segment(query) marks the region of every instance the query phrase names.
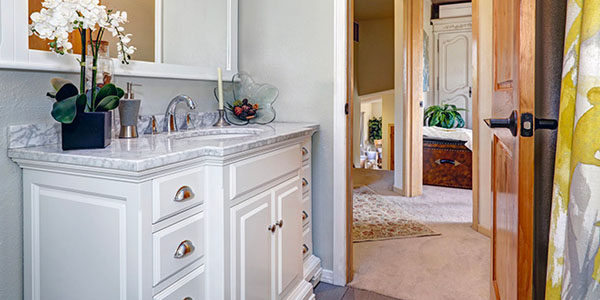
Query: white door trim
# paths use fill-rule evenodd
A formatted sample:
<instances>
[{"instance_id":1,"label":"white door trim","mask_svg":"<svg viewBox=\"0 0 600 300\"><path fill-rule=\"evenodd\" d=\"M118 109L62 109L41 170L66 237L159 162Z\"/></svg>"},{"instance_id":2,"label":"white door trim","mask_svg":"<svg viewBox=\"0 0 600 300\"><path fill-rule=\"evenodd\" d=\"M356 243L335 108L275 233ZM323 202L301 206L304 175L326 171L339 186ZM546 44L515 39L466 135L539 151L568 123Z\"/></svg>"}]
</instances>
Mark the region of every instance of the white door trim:
<instances>
[{"instance_id":1,"label":"white door trim","mask_svg":"<svg viewBox=\"0 0 600 300\"><path fill-rule=\"evenodd\" d=\"M346 137L347 133L346 128L346 116L344 112L344 108L347 98L347 0L334 0L334 68L333 73L334 77L333 126L333 225L333 284L342 286L346 285L346 265L347 261L346 240L346 169L347 164L346 152L347 142Z\"/></svg>"}]
</instances>

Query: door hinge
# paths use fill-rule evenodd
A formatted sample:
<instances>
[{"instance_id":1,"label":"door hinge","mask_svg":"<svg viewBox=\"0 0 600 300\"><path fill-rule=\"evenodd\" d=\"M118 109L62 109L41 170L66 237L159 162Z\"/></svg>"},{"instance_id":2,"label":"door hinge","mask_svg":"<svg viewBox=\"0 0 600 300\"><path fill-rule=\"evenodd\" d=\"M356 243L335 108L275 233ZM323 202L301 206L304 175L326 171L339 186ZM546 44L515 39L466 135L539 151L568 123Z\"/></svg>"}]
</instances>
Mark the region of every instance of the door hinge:
<instances>
[{"instance_id":1,"label":"door hinge","mask_svg":"<svg viewBox=\"0 0 600 300\"><path fill-rule=\"evenodd\" d=\"M344 107L344 111L346 115L349 115L349 105L347 102Z\"/></svg>"}]
</instances>

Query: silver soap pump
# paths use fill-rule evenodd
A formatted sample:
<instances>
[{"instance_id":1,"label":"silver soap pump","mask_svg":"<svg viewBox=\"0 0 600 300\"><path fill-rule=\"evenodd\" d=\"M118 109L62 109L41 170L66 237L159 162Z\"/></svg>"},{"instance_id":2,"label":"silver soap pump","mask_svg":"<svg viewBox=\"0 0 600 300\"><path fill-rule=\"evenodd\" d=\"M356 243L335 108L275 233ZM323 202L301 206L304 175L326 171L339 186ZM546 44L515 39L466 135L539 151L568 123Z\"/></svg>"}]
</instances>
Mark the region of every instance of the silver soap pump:
<instances>
[{"instance_id":1,"label":"silver soap pump","mask_svg":"<svg viewBox=\"0 0 600 300\"><path fill-rule=\"evenodd\" d=\"M121 127L120 131L119 138L129 139L130 138L138 138L137 124L141 102L141 99L134 99L135 97L133 91L133 86L141 86L141 85L128 82L124 99L120 100L119 107L120 123Z\"/></svg>"}]
</instances>

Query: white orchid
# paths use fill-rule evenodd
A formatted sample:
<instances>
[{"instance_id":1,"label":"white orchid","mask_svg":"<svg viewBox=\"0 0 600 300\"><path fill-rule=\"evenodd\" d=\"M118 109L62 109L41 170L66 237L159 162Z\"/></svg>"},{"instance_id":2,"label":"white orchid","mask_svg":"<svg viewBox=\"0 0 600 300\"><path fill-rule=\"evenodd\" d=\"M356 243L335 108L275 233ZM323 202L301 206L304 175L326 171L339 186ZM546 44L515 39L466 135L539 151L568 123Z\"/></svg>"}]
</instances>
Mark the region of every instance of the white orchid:
<instances>
[{"instance_id":1,"label":"white orchid","mask_svg":"<svg viewBox=\"0 0 600 300\"><path fill-rule=\"evenodd\" d=\"M49 44L51 50L57 53L62 54L71 50L73 46L69 40L69 34L78 29L83 36L89 32L90 40L94 41L92 33L97 30L96 40L101 40L104 31L109 31L113 36L118 37L119 41L117 45L119 59L126 64L137 48L127 45L131 40L131 34L125 34L123 24L127 22L127 13L119 11L113 13L104 6L99 4L99 0L46 0L42 2L42 9L38 12L34 12L30 17L32 22L29 27L30 36L34 34L43 39L47 39L51 41ZM91 53L95 56L98 53Z\"/></svg>"}]
</instances>

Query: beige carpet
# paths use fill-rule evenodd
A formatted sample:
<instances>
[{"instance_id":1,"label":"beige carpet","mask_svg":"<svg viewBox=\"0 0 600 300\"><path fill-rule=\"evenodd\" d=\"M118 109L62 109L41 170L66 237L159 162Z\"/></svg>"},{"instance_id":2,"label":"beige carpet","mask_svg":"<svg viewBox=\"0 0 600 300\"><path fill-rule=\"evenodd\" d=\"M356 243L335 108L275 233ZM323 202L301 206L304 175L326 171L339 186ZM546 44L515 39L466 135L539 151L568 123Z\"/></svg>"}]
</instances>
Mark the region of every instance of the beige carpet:
<instances>
[{"instance_id":1,"label":"beige carpet","mask_svg":"<svg viewBox=\"0 0 600 300\"><path fill-rule=\"evenodd\" d=\"M430 236L439 234L423 224L414 220L410 216L403 213L400 206L390 199L386 199L367 186L362 186L353 190L353 227L352 238L353 242L361 242L379 240L403 238Z\"/></svg>"},{"instance_id":2,"label":"beige carpet","mask_svg":"<svg viewBox=\"0 0 600 300\"><path fill-rule=\"evenodd\" d=\"M367 242L354 244L354 259L355 275L351 286L372 291L395 298L407 300L480 300L489 299L490 291L489 281L490 271L490 257L489 238L475 231L470 228L471 214L471 190L464 190L425 186L423 196L415 198L400 197L391 190L393 172L357 169L353 176L355 185L367 185L385 198L396 203L403 211L441 234L440 236Z\"/></svg>"}]
</instances>

